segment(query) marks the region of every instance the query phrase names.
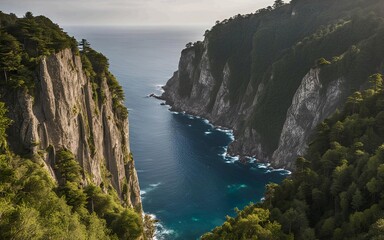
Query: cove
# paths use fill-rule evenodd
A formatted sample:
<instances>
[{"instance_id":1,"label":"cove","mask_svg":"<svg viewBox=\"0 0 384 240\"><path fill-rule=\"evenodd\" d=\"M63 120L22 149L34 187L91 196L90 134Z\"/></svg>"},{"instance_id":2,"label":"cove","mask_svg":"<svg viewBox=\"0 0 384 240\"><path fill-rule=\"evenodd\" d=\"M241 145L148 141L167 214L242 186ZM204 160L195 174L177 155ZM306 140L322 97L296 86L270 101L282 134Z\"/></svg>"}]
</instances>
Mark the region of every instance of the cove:
<instances>
[{"instance_id":1,"label":"cove","mask_svg":"<svg viewBox=\"0 0 384 240\"><path fill-rule=\"evenodd\" d=\"M149 93L161 94L161 88L176 70L181 51L187 42L201 40L205 27L102 27L72 27L68 26L63 28L79 40L85 38L90 42L92 47L109 58L111 71L117 77L125 92L130 124L130 142L139 178L144 211L153 214L160 220L156 239L196 239L202 234L223 223L226 215L234 215L234 207L242 208L250 202L259 202L263 195L265 184L272 182L281 182L285 177L286 171L271 171L263 166L255 163L244 166L230 157L225 156L227 146L233 139L231 132L216 128L203 119L181 113L170 112L168 106L161 105L159 100L147 97Z\"/></svg>"}]
</instances>

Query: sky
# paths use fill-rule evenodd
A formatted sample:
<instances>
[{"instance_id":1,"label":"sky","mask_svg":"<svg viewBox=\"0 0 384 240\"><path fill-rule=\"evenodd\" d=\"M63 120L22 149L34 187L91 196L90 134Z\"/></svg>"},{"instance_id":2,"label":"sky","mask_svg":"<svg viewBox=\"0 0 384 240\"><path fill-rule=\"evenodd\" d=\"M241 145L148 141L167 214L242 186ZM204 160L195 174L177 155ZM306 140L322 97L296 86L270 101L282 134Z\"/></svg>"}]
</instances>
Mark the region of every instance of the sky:
<instances>
[{"instance_id":1,"label":"sky","mask_svg":"<svg viewBox=\"0 0 384 240\"><path fill-rule=\"evenodd\" d=\"M73 25L210 25L214 24L216 20L222 20L238 14L243 14L255 12L256 10L273 4L274 0L0 0L0 11L7 13L14 13L20 17L24 15L26 11L31 11L35 16L39 15L43 15L48 17L58 24L70 26Z\"/></svg>"}]
</instances>

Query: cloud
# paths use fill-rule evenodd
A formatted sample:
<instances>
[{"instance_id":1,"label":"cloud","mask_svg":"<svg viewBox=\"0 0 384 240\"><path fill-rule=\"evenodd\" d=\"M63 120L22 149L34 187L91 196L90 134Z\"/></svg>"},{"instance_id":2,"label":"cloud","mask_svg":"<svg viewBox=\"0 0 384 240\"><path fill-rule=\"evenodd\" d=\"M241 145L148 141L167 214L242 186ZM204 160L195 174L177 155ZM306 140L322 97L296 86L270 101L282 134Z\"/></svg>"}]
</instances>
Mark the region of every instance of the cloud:
<instances>
[{"instance_id":1,"label":"cloud","mask_svg":"<svg viewBox=\"0 0 384 240\"><path fill-rule=\"evenodd\" d=\"M243 14L253 12L258 9L272 4L274 0L178 0L80 0L27 0L1 0L1 9L5 12L13 12L20 16L24 15L25 12L30 11L37 15L45 15L61 25L137 25L144 24L148 25L159 24L173 25L192 24L213 24L215 20L227 18L235 15L239 13Z\"/></svg>"}]
</instances>

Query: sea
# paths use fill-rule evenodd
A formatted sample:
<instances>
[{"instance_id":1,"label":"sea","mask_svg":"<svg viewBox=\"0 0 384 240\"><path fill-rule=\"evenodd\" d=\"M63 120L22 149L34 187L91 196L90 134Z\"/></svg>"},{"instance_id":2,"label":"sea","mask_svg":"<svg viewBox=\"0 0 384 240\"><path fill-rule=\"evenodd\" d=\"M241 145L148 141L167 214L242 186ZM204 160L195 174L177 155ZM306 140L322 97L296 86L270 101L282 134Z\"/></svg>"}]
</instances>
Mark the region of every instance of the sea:
<instances>
[{"instance_id":1,"label":"sea","mask_svg":"<svg viewBox=\"0 0 384 240\"><path fill-rule=\"evenodd\" d=\"M203 40L203 34L208 27L203 26L67 26L63 29L78 40L87 39L95 50L103 53L109 60L111 72L117 77L125 92L125 104L129 111L130 144L138 174L144 211L159 220L157 224L156 239L171 240L181 239L186 240L198 239L201 235L222 224L228 215L235 216L235 208L241 209L251 202L258 202L262 199L266 184L272 182L279 183L288 175L290 171L270 169L267 165L259 164L253 158L249 159L251 163L246 165L239 163L238 158L226 156L227 146L234 138L231 130L221 129L199 117L171 111L169 106L162 105L160 100L148 97L152 93L161 95L162 87L177 69L181 51L188 42Z\"/></svg>"}]
</instances>

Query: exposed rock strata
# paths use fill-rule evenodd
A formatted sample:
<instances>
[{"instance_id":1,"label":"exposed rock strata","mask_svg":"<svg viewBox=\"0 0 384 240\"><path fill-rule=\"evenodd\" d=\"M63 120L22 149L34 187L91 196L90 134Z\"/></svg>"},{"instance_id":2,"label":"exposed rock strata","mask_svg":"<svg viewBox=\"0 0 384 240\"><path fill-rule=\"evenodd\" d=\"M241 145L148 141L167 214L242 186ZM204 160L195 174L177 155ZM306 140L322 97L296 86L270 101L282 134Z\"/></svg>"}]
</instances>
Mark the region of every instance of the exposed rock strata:
<instances>
[{"instance_id":1,"label":"exposed rock strata","mask_svg":"<svg viewBox=\"0 0 384 240\"><path fill-rule=\"evenodd\" d=\"M141 206L140 191L136 172L133 161L130 156L128 118L123 119L115 115L112 105L112 98L106 79L101 80L101 87L105 93L105 101L98 104L92 97L92 84L83 71L80 57L74 54L68 49L40 60L38 77L35 81L35 90L33 94L20 90L5 94L4 99L9 107L9 113L14 122L10 129L10 146L18 153L42 154L46 160L47 165L51 172L55 161L55 151L66 148L74 154L85 171L84 179L88 179L98 186L108 174L103 169L104 165L111 174L110 179L122 199L126 199L126 204L139 210ZM127 190L122 188L127 183Z\"/></svg>"},{"instance_id":2,"label":"exposed rock strata","mask_svg":"<svg viewBox=\"0 0 384 240\"><path fill-rule=\"evenodd\" d=\"M277 165L283 165L292 168L294 163L291 161L287 161L287 159L294 159L298 156L303 155L308 143L310 134L317 125L324 119L334 112L339 105L343 94L343 80L339 79L330 83L328 86L324 86L320 81L319 75L320 69L312 69L304 78L301 84L295 94L291 105L288 110L286 118L280 138L278 147L273 154L272 158Z\"/></svg>"},{"instance_id":3,"label":"exposed rock strata","mask_svg":"<svg viewBox=\"0 0 384 240\"><path fill-rule=\"evenodd\" d=\"M182 51L178 69L164 87L162 98L176 111L184 111L190 114L201 116L207 119L216 125L233 129L235 136L235 141L230 144L228 151L230 155L253 156L263 162L270 162L275 167L294 168L293 160L305 150L309 137L316 126L338 107L345 98L343 91L343 79L337 79L330 82L327 86L323 86L320 80L319 69L311 69L303 79L292 100L292 104L287 113L284 126L282 130L278 147L271 152L274 154L268 154L260 137L256 130L246 123L251 117L254 110L257 106L258 100L265 90L265 83L259 84L256 90L250 83L246 90L247 99L253 99L250 103L245 101L233 104L229 101L229 81L231 72L227 63L224 68L222 74L222 80L215 79L210 68L210 60L208 56L208 41L205 40L203 53L200 60L193 47ZM190 86L190 91L185 93L186 86ZM220 84L216 92L215 90L216 84ZM273 73L269 78L273 82Z\"/></svg>"}]
</instances>

